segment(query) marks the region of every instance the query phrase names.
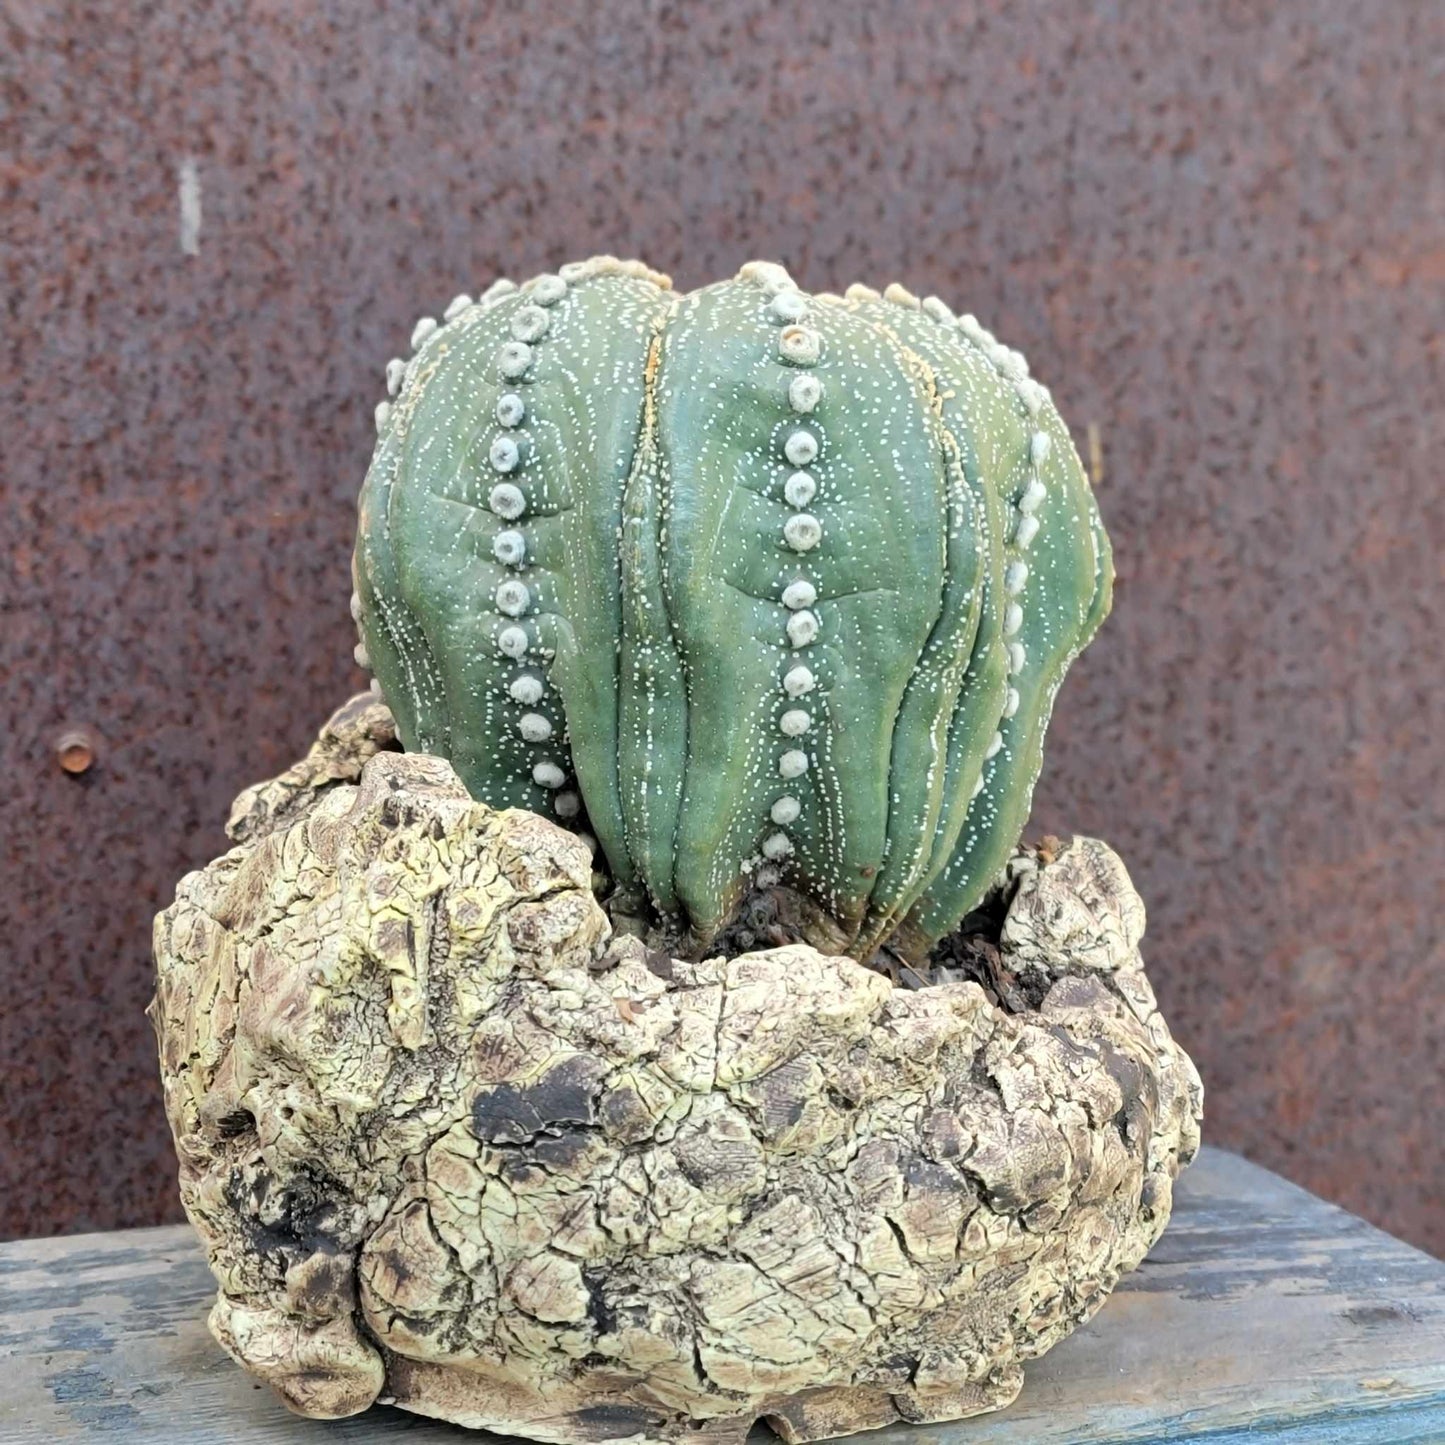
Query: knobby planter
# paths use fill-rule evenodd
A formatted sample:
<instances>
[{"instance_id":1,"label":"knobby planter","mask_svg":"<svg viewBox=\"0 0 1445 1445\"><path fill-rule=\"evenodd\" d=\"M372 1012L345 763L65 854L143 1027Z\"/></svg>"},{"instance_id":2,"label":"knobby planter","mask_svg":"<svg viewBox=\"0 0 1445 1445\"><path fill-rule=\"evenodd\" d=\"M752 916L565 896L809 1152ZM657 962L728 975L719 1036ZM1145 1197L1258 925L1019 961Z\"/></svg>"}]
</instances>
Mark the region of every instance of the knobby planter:
<instances>
[{"instance_id":1,"label":"knobby planter","mask_svg":"<svg viewBox=\"0 0 1445 1445\"><path fill-rule=\"evenodd\" d=\"M899 289L807 297L774 265L680 299L647 267L603 258L454 304L416 327L413 357L392 363L358 529L354 610L378 685L332 716L305 760L235 801L231 852L185 879L156 926L156 1028L185 1204L220 1284L211 1328L227 1350L303 1415L348 1416L380 1401L468 1425L555 1442L742 1437L760 1416L791 1441L998 1409L1021 1389L1022 1367L1090 1316L1168 1223L1173 1179L1198 1148L1201 1085L1159 1014L1138 953L1145 912L1117 856L1093 838L1018 847L1057 684L1109 607L1108 545L1066 431L1024 361L972 321Z\"/></svg>"}]
</instances>

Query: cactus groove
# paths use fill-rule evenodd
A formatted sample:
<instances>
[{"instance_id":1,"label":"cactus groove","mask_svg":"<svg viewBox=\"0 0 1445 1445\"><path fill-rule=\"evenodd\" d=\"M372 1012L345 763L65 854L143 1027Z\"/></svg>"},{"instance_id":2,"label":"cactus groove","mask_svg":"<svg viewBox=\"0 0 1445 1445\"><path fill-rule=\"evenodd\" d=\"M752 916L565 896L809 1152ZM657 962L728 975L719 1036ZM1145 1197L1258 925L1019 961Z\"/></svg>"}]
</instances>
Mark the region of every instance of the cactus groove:
<instances>
[{"instance_id":1,"label":"cactus groove","mask_svg":"<svg viewBox=\"0 0 1445 1445\"><path fill-rule=\"evenodd\" d=\"M445 756L478 799L532 809L588 835L615 884L614 915L642 918L704 950L752 886L783 884L809 903L804 927L815 945L867 957L880 946L919 959L977 903L1015 846L1028 813L1050 711L1065 670L1108 612L1113 578L1108 540L1067 430L1022 357L933 297L921 302L899 286L808 296L775 264L751 263L732 279L683 296L643 264L600 257L517 286L505 281L416 324L411 358L388 363L375 452L362 493L354 568L360 661L373 670L407 748Z\"/></svg>"}]
</instances>

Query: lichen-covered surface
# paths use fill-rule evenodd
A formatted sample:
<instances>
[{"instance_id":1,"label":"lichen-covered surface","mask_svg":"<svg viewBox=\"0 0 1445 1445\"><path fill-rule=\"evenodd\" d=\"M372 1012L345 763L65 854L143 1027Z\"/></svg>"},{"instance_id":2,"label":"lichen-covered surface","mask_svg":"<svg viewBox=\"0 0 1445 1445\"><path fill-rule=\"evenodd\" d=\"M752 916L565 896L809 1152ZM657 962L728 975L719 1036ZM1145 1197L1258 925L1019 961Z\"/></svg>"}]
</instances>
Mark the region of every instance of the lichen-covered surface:
<instances>
[{"instance_id":1,"label":"lichen-covered surface","mask_svg":"<svg viewBox=\"0 0 1445 1445\"><path fill-rule=\"evenodd\" d=\"M442 760L382 750L363 762L358 783L324 775L250 810L249 840L185 880L155 926L158 988L153 1010L186 1210L205 1240L220 1288L211 1327L232 1354L303 1414L343 1416L380 1399L475 1426L547 1440L676 1439L699 1432L739 1438L760 1414L798 1441L904 1420L946 1420L1007 1404L1021 1387L1021 1366L1087 1318L1164 1229L1177 1170L1198 1148L1199 1079L1160 1018L1137 954L1144 912L1116 856L1092 839L1011 861L994 991L968 981L906 991L869 968L798 945L686 963L609 933L583 843L539 816L474 803Z\"/></svg>"},{"instance_id":2,"label":"lichen-covered surface","mask_svg":"<svg viewBox=\"0 0 1445 1445\"><path fill-rule=\"evenodd\" d=\"M356 782L365 761L381 750L400 750L393 716L386 704L370 693L353 696L326 721L307 755L279 776L248 787L234 801L226 827L227 834L235 843L248 843L303 816L313 806L319 793L340 782Z\"/></svg>"},{"instance_id":3,"label":"lichen-covered surface","mask_svg":"<svg viewBox=\"0 0 1445 1445\"><path fill-rule=\"evenodd\" d=\"M781 879L814 905L810 942L867 957L884 942L917 961L975 905L1016 844L1029 809L1057 687L1110 608L1111 551L1083 468L1046 387L974 317L898 285L810 295L777 263L751 261L733 278L681 296L643 263L599 256L517 284L505 278L415 323L411 356L388 362L375 451L362 496L354 562L360 664L374 669L407 748L447 757L473 795L497 806L525 806L597 839L625 909L650 912L689 957L705 952L756 881Z\"/></svg>"}]
</instances>

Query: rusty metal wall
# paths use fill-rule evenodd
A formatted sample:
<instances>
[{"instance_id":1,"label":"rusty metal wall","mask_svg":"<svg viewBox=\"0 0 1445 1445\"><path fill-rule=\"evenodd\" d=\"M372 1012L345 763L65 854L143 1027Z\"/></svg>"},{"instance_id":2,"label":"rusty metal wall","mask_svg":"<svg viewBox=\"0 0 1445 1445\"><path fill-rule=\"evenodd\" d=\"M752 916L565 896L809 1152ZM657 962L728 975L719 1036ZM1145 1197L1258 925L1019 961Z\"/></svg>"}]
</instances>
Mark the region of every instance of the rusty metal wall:
<instances>
[{"instance_id":1,"label":"rusty metal wall","mask_svg":"<svg viewBox=\"0 0 1445 1445\"><path fill-rule=\"evenodd\" d=\"M384 361L454 293L600 251L641 255L691 287L768 256L815 290L898 279L971 310L1029 356L1083 439L1096 426L1105 469L1100 494L1121 567L1116 614L1063 691L1035 816L1038 827L1097 831L1120 847L1151 906L1148 955L1164 1006L1209 1084L1207 1133L1424 1245L1445 1250L1445 1156L1438 1135L1442 1010L1442 354L1445 325L1445 8L1431 0L1209 0L1201 5L977 3L394 5L377 0L112 6L9 0L0 10L0 456L0 1236L153 1223L179 1214L147 1023L149 921L181 873L215 855L232 793L289 762L351 686L347 553ZM67 723L96 730L100 759L78 778L57 767L52 744Z\"/></svg>"}]
</instances>

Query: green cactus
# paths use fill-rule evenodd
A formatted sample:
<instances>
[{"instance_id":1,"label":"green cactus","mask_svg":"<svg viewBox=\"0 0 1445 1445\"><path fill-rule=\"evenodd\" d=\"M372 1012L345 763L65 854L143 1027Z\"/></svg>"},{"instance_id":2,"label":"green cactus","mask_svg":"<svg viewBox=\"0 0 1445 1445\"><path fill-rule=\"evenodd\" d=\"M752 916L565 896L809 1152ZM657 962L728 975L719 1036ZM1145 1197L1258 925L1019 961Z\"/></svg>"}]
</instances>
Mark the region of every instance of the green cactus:
<instances>
[{"instance_id":1,"label":"green cactus","mask_svg":"<svg viewBox=\"0 0 1445 1445\"><path fill-rule=\"evenodd\" d=\"M1065 670L1108 612L1112 574L1108 542L1067 430L1021 356L936 300L854 286L843 296L803 294L779 266L753 262L734 279L681 297L643 265L601 258L448 306L443 324L418 322L410 361L389 364L378 442L362 494L354 571L361 661L373 669L407 747L448 757L478 799L543 812L593 836L617 889L614 907L704 949L754 885L782 884L807 902L805 932L818 945L866 957L883 945L917 960L976 904L1015 846L1028 812L1050 708Z\"/></svg>"}]
</instances>

